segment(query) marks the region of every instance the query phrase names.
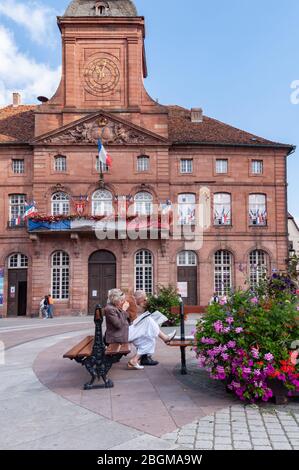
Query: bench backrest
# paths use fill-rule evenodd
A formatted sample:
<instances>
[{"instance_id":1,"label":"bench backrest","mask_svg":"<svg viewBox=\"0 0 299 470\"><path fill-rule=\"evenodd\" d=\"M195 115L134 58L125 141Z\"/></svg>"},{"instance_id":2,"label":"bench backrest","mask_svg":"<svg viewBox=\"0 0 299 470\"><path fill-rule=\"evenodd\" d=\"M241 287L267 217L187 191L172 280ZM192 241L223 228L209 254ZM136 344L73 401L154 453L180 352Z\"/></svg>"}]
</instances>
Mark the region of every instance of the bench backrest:
<instances>
[{"instance_id":1,"label":"bench backrest","mask_svg":"<svg viewBox=\"0 0 299 470\"><path fill-rule=\"evenodd\" d=\"M201 306L197 305L196 306L184 305L184 311L185 315L192 314L202 314L206 313L206 307ZM177 315L181 314L180 313L180 308L179 306L177 307L172 307L171 309L171 313Z\"/></svg>"}]
</instances>

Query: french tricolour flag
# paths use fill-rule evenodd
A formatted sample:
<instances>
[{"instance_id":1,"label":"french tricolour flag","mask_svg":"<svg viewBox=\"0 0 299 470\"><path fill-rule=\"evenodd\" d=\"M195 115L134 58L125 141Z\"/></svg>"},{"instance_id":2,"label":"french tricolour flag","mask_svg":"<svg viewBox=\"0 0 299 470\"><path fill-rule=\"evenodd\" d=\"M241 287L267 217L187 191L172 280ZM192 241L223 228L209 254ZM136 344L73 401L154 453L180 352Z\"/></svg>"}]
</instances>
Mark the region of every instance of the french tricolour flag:
<instances>
[{"instance_id":1,"label":"french tricolour flag","mask_svg":"<svg viewBox=\"0 0 299 470\"><path fill-rule=\"evenodd\" d=\"M112 160L110 156L106 150L100 139L98 141L99 160L103 165L108 165L106 166L111 167L112 165Z\"/></svg>"},{"instance_id":2,"label":"french tricolour flag","mask_svg":"<svg viewBox=\"0 0 299 470\"><path fill-rule=\"evenodd\" d=\"M34 200L32 203L26 203L25 208L25 212L23 216L24 221L25 220L29 217L31 217L35 215L37 215L36 204Z\"/></svg>"}]
</instances>

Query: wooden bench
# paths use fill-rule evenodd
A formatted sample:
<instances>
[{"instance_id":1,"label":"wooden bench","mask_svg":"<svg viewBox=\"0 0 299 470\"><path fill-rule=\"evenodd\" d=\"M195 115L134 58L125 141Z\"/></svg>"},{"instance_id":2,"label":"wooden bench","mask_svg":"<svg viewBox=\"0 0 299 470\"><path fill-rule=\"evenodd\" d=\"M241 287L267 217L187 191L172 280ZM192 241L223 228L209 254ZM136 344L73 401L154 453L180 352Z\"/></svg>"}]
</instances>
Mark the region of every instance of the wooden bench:
<instances>
[{"instance_id":1,"label":"wooden bench","mask_svg":"<svg viewBox=\"0 0 299 470\"><path fill-rule=\"evenodd\" d=\"M84 385L84 390L90 390L96 388L112 388L114 385L112 381L106 377L113 364L119 361L124 356L128 355L131 352L129 343L119 344L111 344L107 347L104 341L102 328L104 313L101 306L97 306L95 312L94 318L95 326L95 336L88 336L82 340L63 355L63 358L74 360L84 366L91 375L91 381ZM93 385L96 380L102 379L104 384Z\"/></svg>"},{"instance_id":2,"label":"wooden bench","mask_svg":"<svg viewBox=\"0 0 299 470\"><path fill-rule=\"evenodd\" d=\"M89 357L92 355L94 342L94 336L88 336L72 348L71 350L64 354L63 358L67 358L72 360ZM105 351L105 356L112 356L120 354L123 355L127 355L131 352L129 343L119 344L115 343L108 346Z\"/></svg>"}]
</instances>

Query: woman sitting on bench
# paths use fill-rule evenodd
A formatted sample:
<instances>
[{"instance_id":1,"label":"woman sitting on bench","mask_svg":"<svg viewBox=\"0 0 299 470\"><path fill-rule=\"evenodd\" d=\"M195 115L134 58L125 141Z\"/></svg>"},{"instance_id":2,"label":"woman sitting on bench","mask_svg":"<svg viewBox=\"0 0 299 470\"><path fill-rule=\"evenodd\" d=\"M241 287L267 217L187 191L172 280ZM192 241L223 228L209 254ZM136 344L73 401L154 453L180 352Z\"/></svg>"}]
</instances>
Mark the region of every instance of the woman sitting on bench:
<instances>
[{"instance_id":1,"label":"woman sitting on bench","mask_svg":"<svg viewBox=\"0 0 299 470\"><path fill-rule=\"evenodd\" d=\"M129 296L127 301L126 296L120 289L112 289L108 295L108 303L105 309L106 323L107 327L106 336L106 341L108 344L117 343L125 343L132 342L135 346L137 350L137 354L128 362L128 369L144 370L144 366L139 363L141 356L146 355L150 355L154 353L155 346L157 337L160 337L165 343L169 343L174 335L168 336L161 332L159 326L152 318L148 317L140 322L137 316L137 306L136 301L133 296Z\"/></svg>"}]
</instances>

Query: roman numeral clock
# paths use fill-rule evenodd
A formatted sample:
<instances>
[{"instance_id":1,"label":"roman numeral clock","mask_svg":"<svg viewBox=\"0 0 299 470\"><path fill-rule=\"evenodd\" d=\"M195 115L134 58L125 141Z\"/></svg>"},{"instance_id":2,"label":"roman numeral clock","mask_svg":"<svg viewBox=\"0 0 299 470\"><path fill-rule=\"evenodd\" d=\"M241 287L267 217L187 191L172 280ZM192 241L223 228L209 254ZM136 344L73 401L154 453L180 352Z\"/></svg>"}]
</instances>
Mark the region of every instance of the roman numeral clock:
<instances>
[{"instance_id":1,"label":"roman numeral clock","mask_svg":"<svg viewBox=\"0 0 299 470\"><path fill-rule=\"evenodd\" d=\"M120 71L118 63L116 58L112 57L106 57L98 57L91 60L85 65L83 74L84 78L84 87L87 92L93 95L98 96L112 94L116 89L119 83L120 79Z\"/></svg>"}]
</instances>

